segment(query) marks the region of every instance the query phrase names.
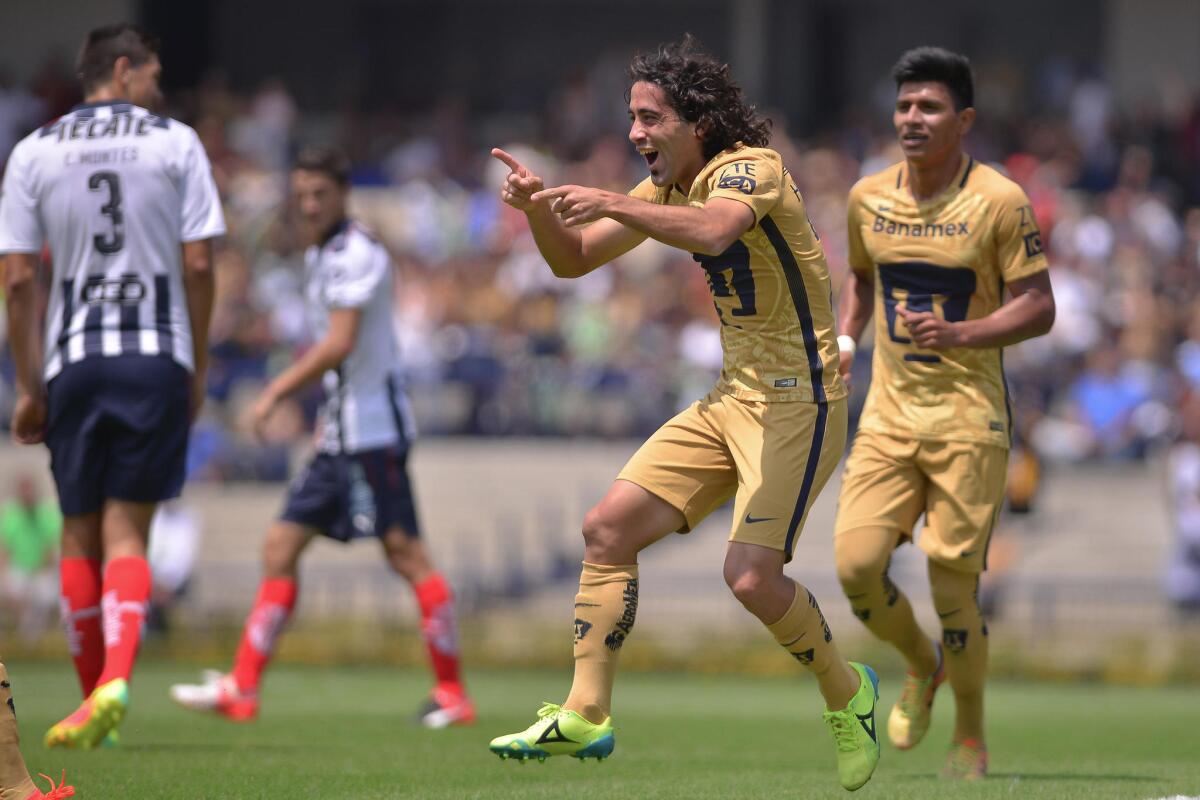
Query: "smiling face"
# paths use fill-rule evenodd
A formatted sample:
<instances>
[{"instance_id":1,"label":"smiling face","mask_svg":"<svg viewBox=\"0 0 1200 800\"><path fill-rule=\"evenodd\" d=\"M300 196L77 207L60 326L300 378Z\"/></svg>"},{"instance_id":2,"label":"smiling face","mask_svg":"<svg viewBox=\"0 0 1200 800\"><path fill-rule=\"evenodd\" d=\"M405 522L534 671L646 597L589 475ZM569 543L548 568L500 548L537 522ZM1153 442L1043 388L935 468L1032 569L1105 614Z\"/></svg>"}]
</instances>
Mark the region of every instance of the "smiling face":
<instances>
[{"instance_id":1,"label":"smiling face","mask_svg":"<svg viewBox=\"0 0 1200 800\"><path fill-rule=\"evenodd\" d=\"M706 162L703 155L703 143L697 124L684 121L670 103L664 90L656 84L640 81L633 84L630 93L629 109L631 124L629 139L646 161L653 184L660 187L676 184L687 190Z\"/></svg>"},{"instance_id":2,"label":"smiling face","mask_svg":"<svg viewBox=\"0 0 1200 800\"><path fill-rule=\"evenodd\" d=\"M973 123L975 112L971 107L956 112L953 97L944 83L932 81L902 83L899 88L893 118L894 124L901 147L908 161L921 167L932 167L950 158L956 159L961 155L962 140Z\"/></svg>"}]
</instances>

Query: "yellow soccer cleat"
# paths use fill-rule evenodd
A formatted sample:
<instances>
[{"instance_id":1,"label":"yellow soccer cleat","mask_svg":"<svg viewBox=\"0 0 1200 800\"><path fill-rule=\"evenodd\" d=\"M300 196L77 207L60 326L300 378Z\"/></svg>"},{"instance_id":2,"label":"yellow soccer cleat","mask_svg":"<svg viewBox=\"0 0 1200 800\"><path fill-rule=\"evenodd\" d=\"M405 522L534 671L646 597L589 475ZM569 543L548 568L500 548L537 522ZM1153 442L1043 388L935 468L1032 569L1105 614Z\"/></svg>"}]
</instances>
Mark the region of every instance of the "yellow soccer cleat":
<instances>
[{"instance_id":1,"label":"yellow soccer cleat","mask_svg":"<svg viewBox=\"0 0 1200 800\"><path fill-rule=\"evenodd\" d=\"M538 712L538 720L524 731L495 738L490 743L489 748L502 759L517 759L523 763L533 757L542 762L552 755L569 755L578 759L595 758L599 761L608 757L614 749L613 727L610 718L599 724L593 724L575 712L547 701Z\"/></svg>"},{"instance_id":2,"label":"yellow soccer cleat","mask_svg":"<svg viewBox=\"0 0 1200 800\"><path fill-rule=\"evenodd\" d=\"M844 710L824 712L823 719L830 729L836 744L839 779L842 787L852 792L864 785L871 778L881 755L876 733L875 709L878 698L878 679L871 667L854 662L848 662L860 678L860 687Z\"/></svg>"},{"instance_id":3,"label":"yellow soccer cleat","mask_svg":"<svg viewBox=\"0 0 1200 800\"><path fill-rule=\"evenodd\" d=\"M74 713L50 728L43 740L47 748L62 747L78 749L92 749L101 743L123 720L129 706L129 691L127 681L118 678L97 687Z\"/></svg>"},{"instance_id":4,"label":"yellow soccer cleat","mask_svg":"<svg viewBox=\"0 0 1200 800\"><path fill-rule=\"evenodd\" d=\"M924 678L919 678L910 672L906 675L904 688L888 719L888 735L894 746L901 750L907 750L918 744L924 736L930 726L932 706L937 689L945 681L945 673L942 647L939 642L936 646L938 660L936 669L932 674Z\"/></svg>"}]
</instances>

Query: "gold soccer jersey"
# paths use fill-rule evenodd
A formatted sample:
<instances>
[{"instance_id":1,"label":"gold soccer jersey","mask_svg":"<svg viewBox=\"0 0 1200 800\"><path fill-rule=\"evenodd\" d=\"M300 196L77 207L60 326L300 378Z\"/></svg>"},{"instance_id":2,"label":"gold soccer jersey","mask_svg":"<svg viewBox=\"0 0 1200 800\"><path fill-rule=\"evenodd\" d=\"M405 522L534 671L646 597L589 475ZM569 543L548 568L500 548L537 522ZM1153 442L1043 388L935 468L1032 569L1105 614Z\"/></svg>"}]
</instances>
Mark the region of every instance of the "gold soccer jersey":
<instances>
[{"instance_id":1,"label":"gold soccer jersey","mask_svg":"<svg viewBox=\"0 0 1200 800\"><path fill-rule=\"evenodd\" d=\"M706 272L720 320L724 362L717 390L743 400L824 402L844 397L847 391L838 373L838 350L835 337L829 275L821 244L810 223L802 200L778 153L769 149L738 146L717 154L699 173L686 197L675 187L656 188L648 178L630 192L632 196L655 203L701 207L712 198L726 198L744 203L754 212L756 224L721 254L713 256L693 255Z\"/></svg>"},{"instance_id":2,"label":"gold soccer jersey","mask_svg":"<svg viewBox=\"0 0 1200 800\"><path fill-rule=\"evenodd\" d=\"M875 348L872 380L859 428L893 436L940 441L962 441L1009 447L1011 422L1000 348L960 348L937 351L922 349L913 342L897 308L933 313L951 323L984 317L1001 307L1005 283L1025 278L1047 268L1037 225L1027 198L1018 185L966 155L954 179L943 193L927 202L915 202L906 185L907 168L903 162L859 181L851 191L848 211L849 263L856 273L875 279Z\"/></svg>"}]
</instances>

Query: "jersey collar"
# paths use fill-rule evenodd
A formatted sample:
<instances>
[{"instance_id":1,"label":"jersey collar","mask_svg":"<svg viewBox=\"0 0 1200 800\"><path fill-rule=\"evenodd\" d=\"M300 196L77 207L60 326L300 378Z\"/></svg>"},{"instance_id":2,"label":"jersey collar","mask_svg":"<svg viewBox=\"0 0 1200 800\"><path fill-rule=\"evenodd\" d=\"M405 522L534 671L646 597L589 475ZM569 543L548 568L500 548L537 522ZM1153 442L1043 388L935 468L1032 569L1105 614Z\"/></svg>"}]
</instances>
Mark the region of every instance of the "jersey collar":
<instances>
[{"instance_id":1,"label":"jersey collar","mask_svg":"<svg viewBox=\"0 0 1200 800\"><path fill-rule=\"evenodd\" d=\"M956 192L964 188L967 182L975 164L973 157L964 152L961 159L959 168L955 176L946 188L936 195L925 200L919 201L914 198L910 192L906 191L908 186L908 173L906 161L900 163L896 178L895 189L902 192L908 199L916 205L923 206L929 205L939 201L949 194Z\"/></svg>"},{"instance_id":2,"label":"jersey collar","mask_svg":"<svg viewBox=\"0 0 1200 800\"><path fill-rule=\"evenodd\" d=\"M119 99L114 99L80 103L71 108L70 113L74 113L78 111L85 110L94 109L102 107L121 106L126 106L131 109L134 105L130 100Z\"/></svg>"}]
</instances>

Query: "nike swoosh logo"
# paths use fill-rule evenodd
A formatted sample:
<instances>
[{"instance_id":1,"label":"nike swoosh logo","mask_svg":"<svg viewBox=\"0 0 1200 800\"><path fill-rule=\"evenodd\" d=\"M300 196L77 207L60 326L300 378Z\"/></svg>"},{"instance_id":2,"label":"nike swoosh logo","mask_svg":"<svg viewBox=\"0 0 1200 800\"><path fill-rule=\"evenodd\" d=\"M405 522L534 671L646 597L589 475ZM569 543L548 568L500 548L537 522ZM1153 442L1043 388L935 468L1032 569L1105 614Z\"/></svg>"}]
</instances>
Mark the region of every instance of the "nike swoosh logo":
<instances>
[{"instance_id":1,"label":"nike swoosh logo","mask_svg":"<svg viewBox=\"0 0 1200 800\"><path fill-rule=\"evenodd\" d=\"M978 550L972 550L970 551L962 551L959 557L962 558L968 557L978 552Z\"/></svg>"},{"instance_id":2,"label":"nike swoosh logo","mask_svg":"<svg viewBox=\"0 0 1200 800\"><path fill-rule=\"evenodd\" d=\"M752 524L765 521L774 521L779 518L754 518L748 513L745 518L744 522L747 524Z\"/></svg>"},{"instance_id":3,"label":"nike swoosh logo","mask_svg":"<svg viewBox=\"0 0 1200 800\"><path fill-rule=\"evenodd\" d=\"M937 616L941 619L945 619L957 613L962 610L960 607L959 609L955 609L949 612L941 613L940 611Z\"/></svg>"},{"instance_id":4,"label":"nike swoosh logo","mask_svg":"<svg viewBox=\"0 0 1200 800\"><path fill-rule=\"evenodd\" d=\"M865 715L856 714L861 726L866 731L873 741L877 742L874 717L873 713ZM870 725L867 724L868 720L870 721Z\"/></svg>"}]
</instances>

